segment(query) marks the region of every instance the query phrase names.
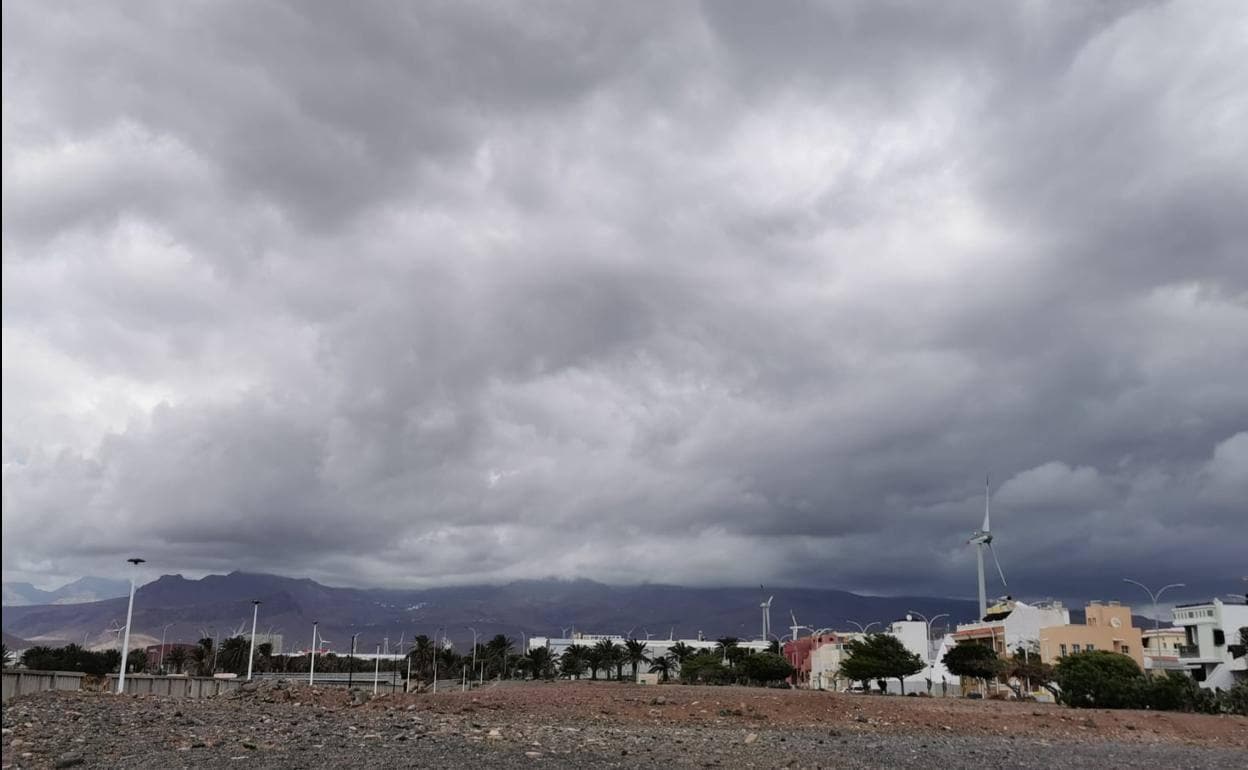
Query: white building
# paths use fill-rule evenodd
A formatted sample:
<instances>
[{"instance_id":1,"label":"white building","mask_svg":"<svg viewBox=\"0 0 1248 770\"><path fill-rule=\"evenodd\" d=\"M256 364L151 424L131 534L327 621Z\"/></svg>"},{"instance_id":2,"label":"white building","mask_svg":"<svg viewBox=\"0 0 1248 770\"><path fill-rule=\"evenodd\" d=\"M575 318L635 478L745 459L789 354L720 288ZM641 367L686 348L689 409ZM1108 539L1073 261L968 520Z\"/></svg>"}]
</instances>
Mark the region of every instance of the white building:
<instances>
[{"instance_id":1,"label":"white building","mask_svg":"<svg viewBox=\"0 0 1248 770\"><path fill-rule=\"evenodd\" d=\"M1248 677L1248 656L1240 642L1240 629L1248 626L1248 604L1227 604L1216 598L1207 603L1177 605L1173 611L1174 625L1183 628L1186 643L1179 650L1180 663L1202 687L1228 689L1235 683Z\"/></svg>"},{"instance_id":2,"label":"white building","mask_svg":"<svg viewBox=\"0 0 1248 770\"><path fill-rule=\"evenodd\" d=\"M1180 650L1186 643L1186 635L1183 628L1169 628L1147 629L1142 631L1142 640L1144 667L1146 671L1186 671L1179 657Z\"/></svg>"},{"instance_id":3,"label":"white building","mask_svg":"<svg viewBox=\"0 0 1248 770\"><path fill-rule=\"evenodd\" d=\"M1019 647L1038 650L1042 628L1070 625L1070 613L1060 602L1032 605L1019 601L1008 599L989 608L983 619L978 622L958 625L953 635L955 642L987 642L1002 658L1010 655Z\"/></svg>"}]
</instances>

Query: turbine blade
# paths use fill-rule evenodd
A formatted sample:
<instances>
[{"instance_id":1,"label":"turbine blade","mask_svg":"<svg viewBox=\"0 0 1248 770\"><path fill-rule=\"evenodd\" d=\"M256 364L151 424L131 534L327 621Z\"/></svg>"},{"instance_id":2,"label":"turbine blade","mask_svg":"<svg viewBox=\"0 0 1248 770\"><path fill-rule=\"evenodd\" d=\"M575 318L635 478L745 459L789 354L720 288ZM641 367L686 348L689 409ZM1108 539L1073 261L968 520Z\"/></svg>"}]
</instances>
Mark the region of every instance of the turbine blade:
<instances>
[{"instance_id":1,"label":"turbine blade","mask_svg":"<svg viewBox=\"0 0 1248 770\"><path fill-rule=\"evenodd\" d=\"M1008 584L1005 578L994 548L990 542L988 546L991 553L1003 585L1003 587L1008 587Z\"/></svg>"}]
</instances>

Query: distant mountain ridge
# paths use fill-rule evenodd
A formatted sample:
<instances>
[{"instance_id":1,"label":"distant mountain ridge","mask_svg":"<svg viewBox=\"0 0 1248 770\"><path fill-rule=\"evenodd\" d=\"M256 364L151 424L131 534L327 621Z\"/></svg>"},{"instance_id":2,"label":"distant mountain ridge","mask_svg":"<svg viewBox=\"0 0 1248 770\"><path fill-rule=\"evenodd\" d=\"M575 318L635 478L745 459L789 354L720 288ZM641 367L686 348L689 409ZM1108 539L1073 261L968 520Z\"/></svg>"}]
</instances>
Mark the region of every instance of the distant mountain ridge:
<instances>
[{"instance_id":1,"label":"distant mountain ridge","mask_svg":"<svg viewBox=\"0 0 1248 770\"><path fill-rule=\"evenodd\" d=\"M128 595L129 581L94 577L83 577L51 591L40 590L29 583L17 582L3 582L3 607L36 605L88 603Z\"/></svg>"},{"instance_id":2,"label":"distant mountain ridge","mask_svg":"<svg viewBox=\"0 0 1248 770\"><path fill-rule=\"evenodd\" d=\"M238 630L249 631L253 598L261 601L258 630L284 634L285 649L308 649L314 620L331 648L343 651L354 633L360 634L358 645L364 650L384 641L443 632L462 646L471 639L473 627L480 637L503 633L513 637L560 634L562 629L586 632L680 637L757 636L762 632L758 588L694 588L657 584L612 586L588 580L525 580L502 585L483 585L409 590L336 588L303 578L238 572L195 580L168 574L137 589L133 635L159 639L164 629L168 640L194 641L204 634L228 635ZM974 601L925 597L871 597L830 589L776 589L771 622L779 635L788 632L792 612L803 626L850 628L848 621L888 623L912 610L931 616L944 612L961 621L975 616ZM4 631L29 640L72 639L98 645L117 643L108 630L124 623L126 600L124 592L120 597L77 605L34 605L5 607Z\"/></svg>"}]
</instances>

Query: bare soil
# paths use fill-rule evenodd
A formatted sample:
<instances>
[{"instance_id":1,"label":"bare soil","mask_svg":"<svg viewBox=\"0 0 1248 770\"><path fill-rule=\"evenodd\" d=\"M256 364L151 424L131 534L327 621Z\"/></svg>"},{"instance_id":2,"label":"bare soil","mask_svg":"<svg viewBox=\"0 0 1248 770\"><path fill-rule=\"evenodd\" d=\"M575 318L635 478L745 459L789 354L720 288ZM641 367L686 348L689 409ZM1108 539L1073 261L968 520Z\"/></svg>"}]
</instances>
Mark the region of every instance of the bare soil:
<instances>
[{"instance_id":1,"label":"bare soil","mask_svg":"<svg viewBox=\"0 0 1248 770\"><path fill-rule=\"evenodd\" d=\"M15 699L5 706L3 717L3 768L109 767L172 768L220 767L243 763L266 768L440 766L471 764L474 769L528 767L1035 767L1248 767L1248 718L1130 711L1075 711L1052 705L725 687L647 686L600 682L507 683L468 692L370 696L368 691L265 684L231 695L201 700L118 696L100 693L44 693Z\"/></svg>"}]
</instances>

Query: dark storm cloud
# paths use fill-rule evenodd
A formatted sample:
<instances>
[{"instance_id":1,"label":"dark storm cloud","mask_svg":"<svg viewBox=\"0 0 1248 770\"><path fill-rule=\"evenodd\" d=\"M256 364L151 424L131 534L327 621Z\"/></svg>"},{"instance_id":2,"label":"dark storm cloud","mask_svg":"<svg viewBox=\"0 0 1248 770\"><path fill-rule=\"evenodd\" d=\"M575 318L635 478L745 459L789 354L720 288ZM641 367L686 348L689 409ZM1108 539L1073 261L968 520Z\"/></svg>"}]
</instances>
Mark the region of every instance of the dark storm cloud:
<instances>
[{"instance_id":1,"label":"dark storm cloud","mask_svg":"<svg viewBox=\"0 0 1248 770\"><path fill-rule=\"evenodd\" d=\"M982 511L982 473L993 472L999 550L1016 594L1109 597L1124 576L1186 581L1196 593L1221 592L1246 568L1236 543L1248 506L1248 176L1246 14L1236 3L1064 5L835 3L318 5L275 3L4 5L4 564L18 578L114 572L117 560L139 550L164 572L256 568L358 584L410 584L572 574L614 581L822 584L871 591L971 594L973 557L963 543Z\"/></svg>"}]
</instances>

